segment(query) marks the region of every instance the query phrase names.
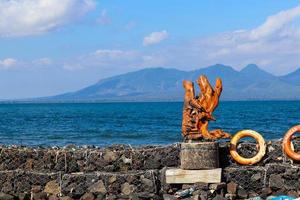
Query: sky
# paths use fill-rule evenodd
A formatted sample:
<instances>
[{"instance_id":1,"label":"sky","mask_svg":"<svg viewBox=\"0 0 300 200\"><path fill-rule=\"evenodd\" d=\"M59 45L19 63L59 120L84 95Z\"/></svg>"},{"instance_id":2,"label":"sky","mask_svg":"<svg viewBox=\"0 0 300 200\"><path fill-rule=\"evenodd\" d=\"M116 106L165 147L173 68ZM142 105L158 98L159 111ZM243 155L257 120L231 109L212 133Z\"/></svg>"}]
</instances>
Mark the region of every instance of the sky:
<instances>
[{"instance_id":1,"label":"sky","mask_svg":"<svg viewBox=\"0 0 300 200\"><path fill-rule=\"evenodd\" d=\"M231 66L238 71L250 63L255 63L262 69L276 75L281 75L289 73L300 67L300 1L270 0L211 0L207 1L189 0L154 0L148 1L124 0L0 0L0 99L11 99L49 96L77 90L94 83L103 78L150 67L160 67L175 68L187 71L209 66L218 63Z\"/></svg>"}]
</instances>

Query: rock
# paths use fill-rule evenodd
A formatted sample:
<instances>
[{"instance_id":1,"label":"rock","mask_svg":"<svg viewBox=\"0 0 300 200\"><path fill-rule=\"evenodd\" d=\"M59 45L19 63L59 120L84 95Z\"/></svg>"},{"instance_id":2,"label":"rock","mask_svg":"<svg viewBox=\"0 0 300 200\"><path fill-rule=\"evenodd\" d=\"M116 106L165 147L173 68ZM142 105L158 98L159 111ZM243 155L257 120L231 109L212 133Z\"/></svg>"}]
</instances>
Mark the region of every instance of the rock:
<instances>
[{"instance_id":1,"label":"rock","mask_svg":"<svg viewBox=\"0 0 300 200\"><path fill-rule=\"evenodd\" d=\"M192 188L192 187L196 189L194 190L208 190L209 188L209 184L207 183L197 182L199 183L191 184L182 184L182 188L183 190L186 189Z\"/></svg>"},{"instance_id":2,"label":"rock","mask_svg":"<svg viewBox=\"0 0 300 200\"><path fill-rule=\"evenodd\" d=\"M105 195L103 194L98 194L95 200L104 200L105 199Z\"/></svg>"},{"instance_id":3,"label":"rock","mask_svg":"<svg viewBox=\"0 0 300 200\"><path fill-rule=\"evenodd\" d=\"M144 178L141 179L142 186L144 190L145 191L149 192L153 192L155 188L154 184L153 183L150 179Z\"/></svg>"},{"instance_id":4,"label":"rock","mask_svg":"<svg viewBox=\"0 0 300 200\"><path fill-rule=\"evenodd\" d=\"M108 163L113 162L117 159L117 156L115 152L108 150L107 150L104 155L103 157L105 161L110 162Z\"/></svg>"},{"instance_id":5,"label":"rock","mask_svg":"<svg viewBox=\"0 0 300 200\"><path fill-rule=\"evenodd\" d=\"M95 198L93 194L91 193L86 193L79 199L82 200L94 200Z\"/></svg>"},{"instance_id":6,"label":"rock","mask_svg":"<svg viewBox=\"0 0 300 200\"><path fill-rule=\"evenodd\" d=\"M191 194L195 195L200 195L202 191L203 190L196 190ZM200 197L201 196L199 196L199 197Z\"/></svg>"},{"instance_id":7,"label":"rock","mask_svg":"<svg viewBox=\"0 0 300 200\"><path fill-rule=\"evenodd\" d=\"M11 182L8 181L4 183L1 189L3 193L10 193L8 192L13 191L13 187Z\"/></svg>"},{"instance_id":8,"label":"rock","mask_svg":"<svg viewBox=\"0 0 300 200\"><path fill-rule=\"evenodd\" d=\"M145 164L144 164L146 169L159 169L161 165L160 159L156 156L154 156L156 157L152 156L150 157L145 160Z\"/></svg>"},{"instance_id":9,"label":"rock","mask_svg":"<svg viewBox=\"0 0 300 200\"><path fill-rule=\"evenodd\" d=\"M121 186L121 190L124 195L129 195L133 192L135 188L134 189L134 185L130 185L130 184L126 182L127 183L125 183Z\"/></svg>"},{"instance_id":10,"label":"rock","mask_svg":"<svg viewBox=\"0 0 300 200\"><path fill-rule=\"evenodd\" d=\"M222 182L223 183L218 183L210 184L209 187L210 190L219 190L226 187L226 183Z\"/></svg>"},{"instance_id":11,"label":"rock","mask_svg":"<svg viewBox=\"0 0 300 200\"><path fill-rule=\"evenodd\" d=\"M216 191L212 190L208 190L210 191L207 191L207 199L211 199L215 197L216 195Z\"/></svg>"},{"instance_id":12,"label":"rock","mask_svg":"<svg viewBox=\"0 0 300 200\"><path fill-rule=\"evenodd\" d=\"M3 200L14 200L14 196L7 194L6 194L2 192L0 192L0 199Z\"/></svg>"},{"instance_id":13,"label":"rock","mask_svg":"<svg viewBox=\"0 0 300 200\"><path fill-rule=\"evenodd\" d=\"M125 155L121 155L123 156L121 157L124 164L132 164L132 159L126 158Z\"/></svg>"},{"instance_id":14,"label":"rock","mask_svg":"<svg viewBox=\"0 0 300 200\"><path fill-rule=\"evenodd\" d=\"M272 189L268 187L269 188L263 188L261 191L261 196L264 200L265 199L272 193Z\"/></svg>"},{"instance_id":15,"label":"rock","mask_svg":"<svg viewBox=\"0 0 300 200\"><path fill-rule=\"evenodd\" d=\"M32 194L33 200L46 200L47 198L47 193L43 192L37 192L39 193L34 193Z\"/></svg>"},{"instance_id":16,"label":"rock","mask_svg":"<svg viewBox=\"0 0 300 200\"><path fill-rule=\"evenodd\" d=\"M88 188L89 191L93 193L99 193L106 194L107 192L106 188L102 180L99 180L99 181L95 183Z\"/></svg>"},{"instance_id":17,"label":"rock","mask_svg":"<svg viewBox=\"0 0 300 200\"><path fill-rule=\"evenodd\" d=\"M269 186L272 188L281 189L279 188L284 188L284 182L281 176L282 175L275 174L271 174L269 180Z\"/></svg>"},{"instance_id":18,"label":"rock","mask_svg":"<svg viewBox=\"0 0 300 200\"><path fill-rule=\"evenodd\" d=\"M239 197L243 199L245 199L249 196L248 195L246 190L242 188L238 188L237 195Z\"/></svg>"},{"instance_id":19,"label":"rock","mask_svg":"<svg viewBox=\"0 0 300 200\"><path fill-rule=\"evenodd\" d=\"M54 195L50 195L48 198L48 200L59 200L59 198L58 197Z\"/></svg>"},{"instance_id":20,"label":"rock","mask_svg":"<svg viewBox=\"0 0 300 200\"><path fill-rule=\"evenodd\" d=\"M226 200L226 198L220 195L216 195L213 199L214 200Z\"/></svg>"},{"instance_id":21,"label":"rock","mask_svg":"<svg viewBox=\"0 0 300 200\"><path fill-rule=\"evenodd\" d=\"M199 182L194 184L197 189L204 190L208 190L209 188L209 184L207 183Z\"/></svg>"},{"instance_id":22,"label":"rock","mask_svg":"<svg viewBox=\"0 0 300 200\"><path fill-rule=\"evenodd\" d=\"M25 164L24 168L27 170L32 170L33 168L34 159L28 159Z\"/></svg>"},{"instance_id":23,"label":"rock","mask_svg":"<svg viewBox=\"0 0 300 200\"><path fill-rule=\"evenodd\" d=\"M277 157L276 160L281 161L283 160L283 157L279 156L281 157Z\"/></svg>"},{"instance_id":24,"label":"rock","mask_svg":"<svg viewBox=\"0 0 300 200\"><path fill-rule=\"evenodd\" d=\"M251 181L257 181L261 179L261 174L260 173L256 173L251 176Z\"/></svg>"},{"instance_id":25,"label":"rock","mask_svg":"<svg viewBox=\"0 0 300 200\"><path fill-rule=\"evenodd\" d=\"M166 200L175 200L178 198L176 198L172 195L167 194L163 194L163 199Z\"/></svg>"},{"instance_id":26,"label":"rock","mask_svg":"<svg viewBox=\"0 0 300 200\"><path fill-rule=\"evenodd\" d=\"M227 192L231 194L236 194L237 188L238 186L239 185L233 182L231 182L227 184Z\"/></svg>"},{"instance_id":27,"label":"rock","mask_svg":"<svg viewBox=\"0 0 300 200\"><path fill-rule=\"evenodd\" d=\"M200 196L197 194L198 195L193 195L192 198L194 200L199 200Z\"/></svg>"},{"instance_id":28,"label":"rock","mask_svg":"<svg viewBox=\"0 0 300 200\"><path fill-rule=\"evenodd\" d=\"M248 198L254 198L259 196L256 192L252 191L251 191L249 192L248 193Z\"/></svg>"},{"instance_id":29,"label":"rock","mask_svg":"<svg viewBox=\"0 0 300 200\"><path fill-rule=\"evenodd\" d=\"M207 191L201 191L200 194L200 199L202 200L206 200L208 198L208 194Z\"/></svg>"},{"instance_id":30,"label":"rock","mask_svg":"<svg viewBox=\"0 0 300 200\"><path fill-rule=\"evenodd\" d=\"M104 167L104 171L109 172L113 172L115 168L115 166L113 165L107 165Z\"/></svg>"},{"instance_id":31,"label":"rock","mask_svg":"<svg viewBox=\"0 0 300 200\"><path fill-rule=\"evenodd\" d=\"M30 200L30 194L26 193L19 193L18 197L19 199L20 200Z\"/></svg>"},{"instance_id":32,"label":"rock","mask_svg":"<svg viewBox=\"0 0 300 200\"><path fill-rule=\"evenodd\" d=\"M117 199L117 196L112 194L111 194L107 196L106 200L113 200Z\"/></svg>"},{"instance_id":33,"label":"rock","mask_svg":"<svg viewBox=\"0 0 300 200\"><path fill-rule=\"evenodd\" d=\"M31 191L32 193L36 193L41 192L41 186L39 185L34 185L33 187L32 185Z\"/></svg>"},{"instance_id":34,"label":"rock","mask_svg":"<svg viewBox=\"0 0 300 200\"><path fill-rule=\"evenodd\" d=\"M236 198L236 194L232 194L229 193L225 194L225 198L228 200L235 200Z\"/></svg>"},{"instance_id":35,"label":"rock","mask_svg":"<svg viewBox=\"0 0 300 200\"><path fill-rule=\"evenodd\" d=\"M68 196L63 196L65 197L61 197L58 199L63 200L72 200L74 199Z\"/></svg>"},{"instance_id":36,"label":"rock","mask_svg":"<svg viewBox=\"0 0 300 200\"><path fill-rule=\"evenodd\" d=\"M181 189L183 190L191 188L195 185L192 184L182 184L182 188Z\"/></svg>"},{"instance_id":37,"label":"rock","mask_svg":"<svg viewBox=\"0 0 300 200\"><path fill-rule=\"evenodd\" d=\"M275 149L273 146L269 145L268 147L268 151L269 153L274 151Z\"/></svg>"},{"instance_id":38,"label":"rock","mask_svg":"<svg viewBox=\"0 0 300 200\"><path fill-rule=\"evenodd\" d=\"M46 185L44 191L45 192L49 194L53 194L56 195L60 194L61 191L60 188L59 184L54 180L53 181L49 181Z\"/></svg>"},{"instance_id":39,"label":"rock","mask_svg":"<svg viewBox=\"0 0 300 200\"><path fill-rule=\"evenodd\" d=\"M155 198L155 194L147 192L138 192L140 193L135 193L130 196L131 198L140 199L155 199L154 196Z\"/></svg>"},{"instance_id":40,"label":"rock","mask_svg":"<svg viewBox=\"0 0 300 200\"><path fill-rule=\"evenodd\" d=\"M108 182L110 183L114 183L117 179L116 175L112 175L111 178L110 176Z\"/></svg>"}]
</instances>

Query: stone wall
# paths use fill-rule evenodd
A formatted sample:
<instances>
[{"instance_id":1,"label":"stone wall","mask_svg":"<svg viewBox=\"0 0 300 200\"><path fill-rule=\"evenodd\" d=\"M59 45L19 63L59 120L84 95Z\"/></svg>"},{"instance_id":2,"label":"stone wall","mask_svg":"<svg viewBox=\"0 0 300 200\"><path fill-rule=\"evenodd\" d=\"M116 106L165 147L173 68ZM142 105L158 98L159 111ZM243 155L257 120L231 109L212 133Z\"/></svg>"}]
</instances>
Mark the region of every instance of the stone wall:
<instances>
[{"instance_id":1,"label":"stone wall","mask_svg":"<svg viewBox=\"0 0 300 200\"><path fill-rule=\"evenodd\" d=\"M77 199L91 200L98 199L174 199L176 195L192 199L244 199L259 196L263 198L270 195L285 194L299 196L300 188L300 163L294 163L283 155L280 142L269 142L265 158L255 166L241 166L232 161L229 155L227 143L220 143L220 163L223 170L222 184L211 184L199 183L191 185L185 184L168 185L164 183L164 173L167 168L179 167L179 158L180 146L176 144L167 146L147 146L135 148L124 145L116 145L105 148L98 148L86 146L79 148L71 145L63 148L32 148L12 146L0 146L0 199L62 199L66 200ZM255 144L244 143L239 150L243 155L251 155L255 150Z\"/></svg>"}]
</instances>

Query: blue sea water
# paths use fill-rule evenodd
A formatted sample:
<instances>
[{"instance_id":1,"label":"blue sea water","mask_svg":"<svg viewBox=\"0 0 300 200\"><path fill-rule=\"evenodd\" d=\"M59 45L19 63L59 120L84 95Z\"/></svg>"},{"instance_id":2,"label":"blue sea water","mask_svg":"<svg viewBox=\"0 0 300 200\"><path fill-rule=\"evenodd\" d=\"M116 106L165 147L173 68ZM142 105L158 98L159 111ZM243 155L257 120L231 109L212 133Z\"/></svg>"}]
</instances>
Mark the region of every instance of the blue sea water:
<instances>
[{"instance_id":1,"label":"blue sea water","mask_svg":"<svg viewBox=\"0 0 300 200\"><path fill-rule=\"evenodd\" d=\"M182 102L162 102L158 103L101 103L71 104L67 103L57 104L0 104L0 144L12 144L36 146L40 145L47 146L57 145L62 146L67 144L104 146L117 143L136 145L153 144L167 144L182 141L181 134ZM218 121L211 123L210 128L220 128L233 134L242 129L252 129L258 131L267 139L273 139L282 138L285 132L292 126L300 123L300 101L244 101L240 102L221 102L214 115Z\"/></svg>"}]
</instances>

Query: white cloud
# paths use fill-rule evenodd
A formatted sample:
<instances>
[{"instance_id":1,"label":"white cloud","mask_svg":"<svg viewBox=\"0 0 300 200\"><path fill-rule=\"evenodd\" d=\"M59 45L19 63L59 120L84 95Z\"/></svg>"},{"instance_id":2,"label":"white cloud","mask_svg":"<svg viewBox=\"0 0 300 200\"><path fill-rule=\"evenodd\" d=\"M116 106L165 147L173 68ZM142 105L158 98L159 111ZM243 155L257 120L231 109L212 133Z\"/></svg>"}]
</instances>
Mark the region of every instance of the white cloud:
<instances>
[{"instance_id":1,"label":"white cloud","mask_svg":"<svg viewBox=\"0 0 300 200\"><path fill-rule=\"evenodd\" d=\"M58 28L64 25L72 22L77 20L95 7L95 3L94 0L0 0L0 36L23 36L34 35L44 33Z\"/></svg>"},{"instance_id":2,"label":"white cloud","mask_svg":"<svg viewBox=\"0 0 300 200\"><path fill-rule=\"evenodd\" d=\"M131 51L114 50L106 49L100 49L91 54L94 55L96 58L101 59L119 59L124 57L127 58L131 57L135 55L135 52Z\"/></svg>"},{"instance_id":3,"label":"white cloud","mask_svg":"<svg viewBox=\"0 0 300 200\"><path fill-rule=\"evenodd\" d=\"M0 60L0 69L9 69L13 67L17 64L17 60L12 58L5 58L7 59Z\"/></svg>"},{"instance_id":4,"label":"white cloud","mask_svg":"<svg viewBox=\"0 0 300 200\"><path fill-rule=\"evenodd\" d=\"M43 58L41 58L33 60L17 60L13 58L6 58L2 60L0 60L0 70L3 69L7 70L9 69L13 69L24 70L22 69L28 70L37 69L43 67L53 67L55 63L52 59L45 57Z\"/></svg>"},{"instance_id":5,"label":"white cloud","mask_svg":"<svg viewBox=\"0 0 300 200\"><path fill-rule=\"evenodd\" d=\"M143 41L143 45L146 46L155 44L159 43L164 40L168 38L169 35L167 31L165 30L164 30L160 32L154 32L145 37L144 37Z\"/></svg>"},{"instance_id":6,"label":"white cloud","mask_svg":"<svg viewBox=\"0 0 300 200\"><path fill-rule=\"evenodd\" d=\"M258 39L264 37L272 35L274 32L279 31L286 25L287 25L294 20L300 17L300 6L297 6L297 7L287 10L280 12L279 13L269 17L267 19L263 24L250 32L250 37L254 39Z\"/></svg>"}]
</instances>

